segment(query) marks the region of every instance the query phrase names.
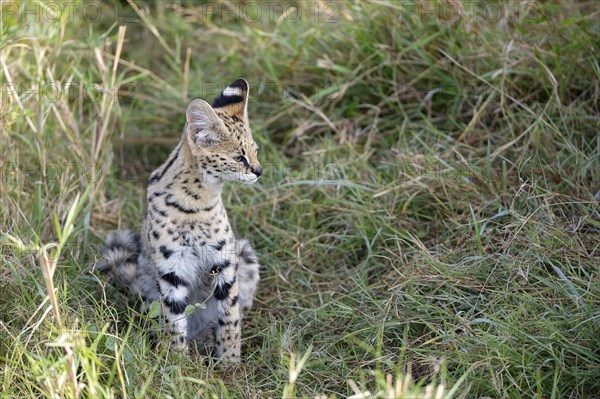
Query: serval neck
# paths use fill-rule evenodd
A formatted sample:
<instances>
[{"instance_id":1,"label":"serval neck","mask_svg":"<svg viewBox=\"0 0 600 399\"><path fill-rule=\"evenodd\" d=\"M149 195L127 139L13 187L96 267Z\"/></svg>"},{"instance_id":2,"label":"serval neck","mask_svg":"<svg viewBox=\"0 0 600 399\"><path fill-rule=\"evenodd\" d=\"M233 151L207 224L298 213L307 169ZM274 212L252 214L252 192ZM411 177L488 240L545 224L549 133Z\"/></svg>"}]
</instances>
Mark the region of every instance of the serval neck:
<instances>
[{"instance_id":1,"label":"serval neck","mask_svg":"<svg viewBox=\"0 0 600 399\"><path fill-rule=\"evenodd\" d=\"M150 176L148 188L148 200L150 201L155 197L164 197L166 206L174 207L182 213L192 218L198 213L210 211L222 202L221 195L223 183L209 173L212 173L202 168L201 164L192 155L186 141L182 140L173 151L165 163Z\"/></svg>"}]
</instances>

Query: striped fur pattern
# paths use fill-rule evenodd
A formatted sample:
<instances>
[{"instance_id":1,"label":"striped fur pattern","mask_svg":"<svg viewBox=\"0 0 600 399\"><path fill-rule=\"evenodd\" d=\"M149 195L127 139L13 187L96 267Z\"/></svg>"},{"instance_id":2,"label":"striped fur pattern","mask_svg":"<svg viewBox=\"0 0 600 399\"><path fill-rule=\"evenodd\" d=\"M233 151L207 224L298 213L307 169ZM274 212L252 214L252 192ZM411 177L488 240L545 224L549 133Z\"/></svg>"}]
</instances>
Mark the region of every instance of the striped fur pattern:
<instances>
[{"instance_id":1,"label":"striped fur pattern","mask_svg":"<svg viewBox=\"0 0 600 399\"><path fill-rule=\"evenodd\" d=\"M140 238L128 230L113 233L107 237L101 264L105 267L111 267L120 282L127 286L133 293L142 297L146 306L154 300L160 300L163 314L172 334L172 343L181 348L187 348L189 340L199 337L213 336L215 344L216 354L226 364L240 362L242 317L251 307L259 279L259 266L256 254L248 242L234 237L221 196L222 185L228 181L238 181L249 184L256 182L263 172L257 158L257 146L252 137L247 117L248 83L239 78L226 88L212 105L202 100L191 101L186 112L186 125L180 142L163 165L151 174L148 183L144 224ZM186 316L184 312L187 305L204 303L206 307Z\"/></svg>"}]
</instances>

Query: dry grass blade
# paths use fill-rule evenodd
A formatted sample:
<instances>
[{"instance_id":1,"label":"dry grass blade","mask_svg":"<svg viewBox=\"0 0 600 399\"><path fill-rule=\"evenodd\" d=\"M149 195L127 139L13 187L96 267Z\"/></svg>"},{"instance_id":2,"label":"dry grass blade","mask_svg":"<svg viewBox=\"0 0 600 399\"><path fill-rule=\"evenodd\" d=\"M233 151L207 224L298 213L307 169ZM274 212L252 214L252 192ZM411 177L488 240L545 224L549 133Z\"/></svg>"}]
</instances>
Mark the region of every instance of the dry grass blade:
<instances>
[{"instance_id":1,"label":"dry grass blade","mask_svg":"<svg viewBox=\"0 0 600 399\"><path fill-rule=\"evenodd\" d=\"M266 0L163 3L131 1L61 4L3 1L0 43L0 155L0 336L0 397L296 397L413 398L534 397L587 399L599 392L600 212L598 208L600 69L596 55L599 38L597 2L470 2L454 0L400 2L390 0L275 3ZM149 173L162 164L181 137L186 103L191 98L213 99L223 86L239 76L250 81L250 120L264 174L256 186L227 185L222 191L235 236L248 238L259 255L262 282L243 329L243 363L230 373L221 373L213 358L172 352L161 338L154 348L149 332L161 332L158 301L142 316L138 305L95 268L105 233L123 226L138 231L144 214L144 191Z\"/></svg>"},{"instance_id":2,"label":"dry grass blade","mask_svg":"<svg viewBox=\"0 0 600 399\"><path fill-rule=\"evenodd\" d=\"M33 133L38 133L38 130L31 119L26 110L20 98L18 91L12 89L12 94L20 109L23 113L26 121ZM14 88L17 86L11 77L9 70L6 64L4 51L0 51L0 63L9 88Z\"/></svg>"}]
</instances>

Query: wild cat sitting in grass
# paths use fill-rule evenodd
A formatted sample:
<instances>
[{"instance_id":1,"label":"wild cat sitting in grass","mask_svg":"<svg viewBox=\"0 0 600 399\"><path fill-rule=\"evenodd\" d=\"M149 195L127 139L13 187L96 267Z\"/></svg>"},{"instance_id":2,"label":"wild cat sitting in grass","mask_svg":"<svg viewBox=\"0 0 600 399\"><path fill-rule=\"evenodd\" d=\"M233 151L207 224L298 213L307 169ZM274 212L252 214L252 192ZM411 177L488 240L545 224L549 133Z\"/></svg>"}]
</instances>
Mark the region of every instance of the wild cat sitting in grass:
<instances>
[{"instance_id":1,"label":"wild cat sitting in grass","mask_svg":"<svg viewBox=\"0 0 600 399\"><path fill-rule=\"evenodd\" d=\"M255 252L246 240L235 240L221 196L223 184L228 181L238 181L249 184L256 182L263 173L257 158L257 147L249 126L247 111L249 85L244 79L237 79L227 87L211 105L199 98L191 102L186 110L186 123L181 140L164 164L152 173L148 182L144 222L141 236L129 230L116 231L108 236L103 251L103 267L111 268L122 284L144 301L142 308L147 309L154 300L162 303L162 313L169 325L173 344L180 348L187 348L190 338L211 336L214 340L217 356L226 363L240 362L242 316L250 309L259 279L259 266ZM189 315L185 314L186 306L203 302L205 307Z\"/></svg>"}]
</instances>

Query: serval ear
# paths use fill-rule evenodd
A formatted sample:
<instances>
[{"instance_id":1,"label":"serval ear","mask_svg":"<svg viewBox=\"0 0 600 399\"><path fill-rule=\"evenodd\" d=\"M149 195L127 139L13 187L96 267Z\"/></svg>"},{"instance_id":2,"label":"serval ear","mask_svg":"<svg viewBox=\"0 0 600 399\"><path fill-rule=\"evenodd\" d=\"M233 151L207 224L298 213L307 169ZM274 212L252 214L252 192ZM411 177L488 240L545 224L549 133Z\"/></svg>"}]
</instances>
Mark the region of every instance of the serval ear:
<instances>
[{"instance_id":1,"label":"serval ear","mask_svg":"<svg viewBox=\"0 0 600 399\"><path fill-rule=\"evenodd\" d=\"M222 120L216 114L212 107L206 101L199 99L194 99L188 106L186 113L186 133L190 144L201 146L211 146L220 142L225 134L227 130Z\"/></svg>"},{"instance_id":2,"label":"serval ear","mask_svg":"<svg viewBox=\"0 0 600 399\"><path fill-rule=\"evenodd\" d=\"M247 110L249 87L248 82L241 77L233 82L226 88L222 92L219 97L214 100L212 106L223 110L231 116L235 116L247 122Z\"/></svg>"}]
</instances>

